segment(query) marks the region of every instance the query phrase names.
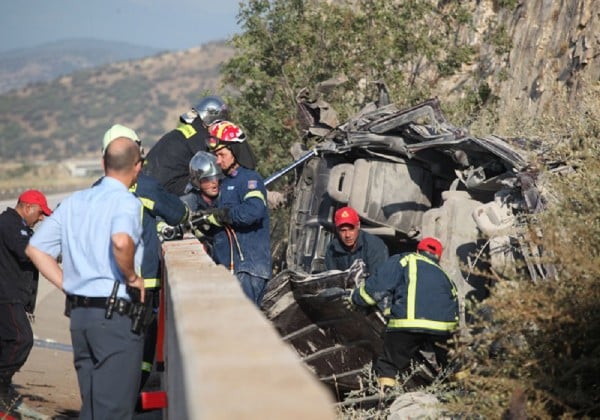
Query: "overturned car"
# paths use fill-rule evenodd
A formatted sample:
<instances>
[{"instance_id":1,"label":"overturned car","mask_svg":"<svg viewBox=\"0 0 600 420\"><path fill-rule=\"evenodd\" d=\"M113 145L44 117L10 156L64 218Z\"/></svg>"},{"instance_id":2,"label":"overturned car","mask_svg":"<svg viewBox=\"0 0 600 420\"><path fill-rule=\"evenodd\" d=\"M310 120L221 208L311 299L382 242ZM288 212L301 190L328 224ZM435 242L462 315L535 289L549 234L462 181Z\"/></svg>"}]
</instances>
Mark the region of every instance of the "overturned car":
<instances>
[{"instance_id":1,"label":"overturned car","mask_svg":"<svg viewBox=\"0 0 600 420\"><path fill-rule=\"evenodd\" d=\"M353 207L360 216L362 229L383 239L392 254L414 250L417 242L425 236L435 236L445 245L441 265L456 284L461 304L461 326L465 325L465 303L469 298L485 299L490 280L524 270L534 281L552 275L552 268L539 263L540 250L527 227L527 216L543 209L544 203L536 185L535 173L530 170L526 153L497 136L475 137L449 123L443 116L438 99L431 99L409 109L400 109L394 104L371 104L344 124L335 126L321 118L331 111L326 103L304 99L299 106L306 122L306 134L318 139L314 148L299 158L294 166L298 175L294 193L286 259L287 268L269 282L262 307L285 341L292 345L309 368L341 398L349 391L358 388L362 371L382 350L385 321L379 310L365 314L347 311L341 298L368 275L358 263L346 271L325 271L324 260L325 250L335 231L332 220L335 210L346 205Z\"/></svg>"}]
</instances>

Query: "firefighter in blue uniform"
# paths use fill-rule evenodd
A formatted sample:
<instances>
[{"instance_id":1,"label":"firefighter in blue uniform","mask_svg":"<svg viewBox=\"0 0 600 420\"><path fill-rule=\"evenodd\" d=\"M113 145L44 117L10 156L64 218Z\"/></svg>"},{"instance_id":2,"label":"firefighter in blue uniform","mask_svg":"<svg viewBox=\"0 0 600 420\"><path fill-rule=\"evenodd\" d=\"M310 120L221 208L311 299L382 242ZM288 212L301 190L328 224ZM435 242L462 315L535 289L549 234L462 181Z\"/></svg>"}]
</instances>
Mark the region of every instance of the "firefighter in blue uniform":
<instances>
[{"instance_id":1,"label":"firefighter in blue uniform","mask_svg":"<svg viewBox=\"0 0 600 420\"><path fill-rule=\"evenodd\" d=\"M200 102L187 112L181 115L178 127L162 136L147 154L143 172L153 177L169 192L181 197L187 203L186 196L189 192L189 177L188 166L191 159L198 151L206 151L208 134L207 129L208 125L217 120L227 120L229 109L220 97L211 95L203 98Z\"/></svg>"},{"instance_id":2,"label":"firefighter in blue uniform","mask_svg":"<svg viewBox=\"0 0 600 420\"><path fill-rule=\"evenodd\" d=\"M420 361L419 352L423 350L435 353L437 365L444 368L447 361L447 352L444 348L444 344L451 336L458 324L458 303L455 285L438 264L442 254L442 245L436 238L426 237L417 244L417 252L394 255L387 260L359 287L350 294L349 305L371 306L388 299L384 313L387 321L383 353L376 361L374 367L381 389L396 385L396 376L405 372L410 366L411 360Z\"/></svg>"},{"instance_id":3,"label":"firefighter in blue uniform","mask_svg":"<svg viewBox=\"0 0 600 420\"><path fill-rule=\"evenodd\" d=\"M225 176L222 182L216 209L209 210L211 214L208 219L211 224L222 227L214 236L214 260L230 269L236 276L244 292L258 307L261 303L266 283L271 278L271 263L269 217L266 189L262 178L255 170L256 160L241 129L229 121L220 121L209 126L209 148L214 153Z\"/></svg>"},{"instance_id":4,"label":"firefighter in blue uniform","mask_svg":"<svg viewBox=\"0 0 600 420\"><path fill-rule=\"evenodd\" d=\"M189 216L188 208L177 196L168 192L152 177L140 172L137 181L129 190L141 201L143 209L142 216L142 239L144 246L141 268L141 276L144 280L146 299L146 319L144 323L147 327L144 340L144 353L142 365L142 375L140 389L144 386L152 369L156 347L157 329L156 315L158 310L161 270L161 248L157 230L157 217L172 225L185 222ZM129 138L138 144L143 159L143 150L142 143L135 131L122 125L116 124L107 131L103 139L103 155L108 145L114 140L121 137Z\"/></svg>"}]
</instances>

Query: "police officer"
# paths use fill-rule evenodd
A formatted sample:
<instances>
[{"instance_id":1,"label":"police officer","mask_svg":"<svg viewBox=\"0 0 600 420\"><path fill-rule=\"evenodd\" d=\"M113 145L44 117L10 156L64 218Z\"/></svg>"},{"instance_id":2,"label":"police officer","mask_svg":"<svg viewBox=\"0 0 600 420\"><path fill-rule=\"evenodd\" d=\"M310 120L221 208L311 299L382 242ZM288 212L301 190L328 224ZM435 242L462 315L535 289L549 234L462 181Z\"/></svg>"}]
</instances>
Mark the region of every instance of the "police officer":
<instances>
[{"instance_id":1,"label":"police officer","mask_svg":"<svg viewBox=\"0 0 600 420\"><path fill-rule=\"evenodd\" d=\"M70 328L73 352L82 402L79 418L132 419L140 382L143 345L143 334L135 330L130 314L144 303L144 281L138 272L143 253L141 213L143 208L140 202L128 189L136 183L142 164L139 147L131 138L121 137L110 142L103 158L105 175L97 186L69 195L33 235L25 252L43 275L53 284L67 294L67 306L70 310ZM55 260L62 254L62 266Z\"/></svg>"},{"instance_id":2,"label":"police officer","mask_svg":"<svg viewBox=\"0 0 600 420\"><path fill-rule=\"evenodd\" d=\"M450 338L458 323L458 300L455 286L438 264L442 254L442 245L436 238L426 237L417 244L417 252L400 254L392 256L386 261L358 288L352 291L349 301L350 305L371 306L391 297L388 307L384 314L387 320L383 354L377 360L374 367L381 389L394 386L396 376L406 371L410 366L411 360L421 360L418 353L423 350L435 353L437 364L442 367L446 364L447 353L442 346Z\"/></svg>"},{"instance_id":3,"label":"police officer","mask_svg":"<svg viewBox=\"0 0 600 420\"><path fill-rule=\"evenodd\" d=\"M382 263L389 257L389 251L383 240L360 229L360 220L356 211L350 207L342 207L335 212L334 217L334 222L336 229L336 236L328 245L325 256L325 265L327 270L337 269L338 270L345 270L349 268L355 260L360 259L366 264L366 273L371 273Z\"/></svg>"},{"instance_id":4,"label":"police officer","mask_svg":"<svg viewBox=\"0 0 600 420\"><path fill-rule=\"evenodd\" d=\"M214 245L214 258L217 263L226 266L238 278L245 293L258 307L261 303L266 283L271 276L271 261L269 219L269 212L266 199L267 195L262 177L255 170L256 160L244 133L240 128L228 121L221 121L212 124L209 128L209 147L214 154L225 176L222 182L216 210L212 208L209 220L212 224L222 228L215 234Z\"/></svg>"},{"instance_id":5,"label":"police officer","mask_svg":"<svg viewBox=\"0 0 600 420\"><path fill-rule=\"evenodd\" d=\"M156 346L157 330L156 314L158 313L161 269L161 249L157 231L157 217L171 225L182 223L188 219L189 212L185 204L175 195L168 192L153 178L140 172L136 183L130 189L139 199L143 205L142 220L142 240L144 244L144 250L141 267L141 276L144 280L146 295L146 318L144 322L146 329L144 348L144 358L142 364L142 375L140 389L144 386L152 370ZM134 130L119 124L115 124L104 134L102 153L104 155L109 144L116 139L123 137L133 140L139 146L142 157L144 153L141 140Z\"/></svg>"},{"instance_id":6,"label":"police officer","mask_svg":"<svg viewBox=\"0 0 600 420\"><path fill-rule=\"evenodd\" d=\"M167 133L152 147L147 156L143 171L147 174L152 176L168 191L181 197L189 193L188 184L189 177L188 166L191 159L198 151L206 151L208 134L207 129L208 125L217 120L224 120L228 118L229 111L227 106L219 96L206 96L190 110L180 116L180 123L177 128Z\"/></svg>"},{"instance_id":7,"label":"police officer","mask_svg":"<svg viewBox=\"0 0 600 420\"><path fill-rule=\"evenodd\" d=\"M52 213L47 203L46 197L38 190L27 190L20 195L14 208L7 208L0 216L0 411L21 411L25 406L11 386L12 377L25 363L31 351L34 341L33 333L28 316L34 312L37 295L39 272L24 252L33 233L33 227L46 216Z\"/></svg>"}]
</instances>

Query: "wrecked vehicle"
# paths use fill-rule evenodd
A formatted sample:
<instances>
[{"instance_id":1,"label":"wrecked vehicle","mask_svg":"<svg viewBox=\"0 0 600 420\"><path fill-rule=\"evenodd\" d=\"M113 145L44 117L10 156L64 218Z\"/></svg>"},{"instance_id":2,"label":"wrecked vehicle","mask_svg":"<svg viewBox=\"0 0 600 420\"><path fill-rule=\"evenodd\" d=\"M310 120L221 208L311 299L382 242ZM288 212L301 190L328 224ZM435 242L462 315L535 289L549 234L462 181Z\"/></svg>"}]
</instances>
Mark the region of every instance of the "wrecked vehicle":
<instances>
[{"instance_id":1,"label":"wrecked vehicle","mask_svg":"<svg viewBox=\"0 0 600 420\"><path fill-rule=\"evenodd\" d=\"M522 268L534 281L552 275L552 269L539 263L540 250L530 237L530 229L525 229L526 215L541 211L544 203L535 183L535 173L530 171L526 153L498 136L475 137L448 122L442 113L438 98L431 99L408 109L401 109L384 101L370 104L344 124L335 126L328 103L302 98L298 103L307 136L317 139L316 146L291 165L297 172L286 258L287 268L269 282L262 307L284 340L294 347L307 366L341 398L349 391L361 387L361 371L382 351L385 320L380 312L361 313L349 312L342 304L343 295L366 277L359 264L345 271L324 271L324 256L327 245L334 235L333 214L338 208L349 205L359 213L362 229L383 239L391 254L415 250L416 243L425 236L435 236L445 245L441 265L457 286L461 305L461 330L465 325L465 300L472 297L481 300L485 298L491 277L476 274L488 272L499 278ZM282 174L285 170L266 180L267 185Z\"/></svg>"}]
</instances>

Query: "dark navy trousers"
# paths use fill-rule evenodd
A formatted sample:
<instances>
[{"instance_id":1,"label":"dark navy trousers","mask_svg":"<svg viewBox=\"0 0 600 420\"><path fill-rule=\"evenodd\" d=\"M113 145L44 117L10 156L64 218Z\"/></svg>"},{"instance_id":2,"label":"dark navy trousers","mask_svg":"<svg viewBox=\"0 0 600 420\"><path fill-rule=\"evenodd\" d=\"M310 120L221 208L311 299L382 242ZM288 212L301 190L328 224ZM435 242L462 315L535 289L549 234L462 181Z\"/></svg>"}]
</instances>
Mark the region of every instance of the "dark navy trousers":
<instances>
[{"instance_id":1,"label":"dark navy trousers","mask_svg":"<svg viewBox=\"0 0 600 420\"><path fill-rule=\"evenodd\" d=\"M22 303L0 303L0 376L5 384L9 384L14 374L24 365L33 346L34 341L32 328Z\"/></svg>"}]
</instances>

